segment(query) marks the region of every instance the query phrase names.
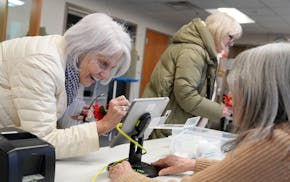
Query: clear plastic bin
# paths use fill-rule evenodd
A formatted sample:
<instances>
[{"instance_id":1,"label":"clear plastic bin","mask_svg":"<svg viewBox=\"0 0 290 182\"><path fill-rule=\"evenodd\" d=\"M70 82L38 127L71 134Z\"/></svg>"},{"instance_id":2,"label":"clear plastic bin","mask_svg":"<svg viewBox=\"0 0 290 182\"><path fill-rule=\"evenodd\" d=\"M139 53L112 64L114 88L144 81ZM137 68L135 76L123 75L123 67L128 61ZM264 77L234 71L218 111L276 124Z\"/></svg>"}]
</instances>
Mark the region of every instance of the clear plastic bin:
<instances>
[{"instance_id":1,"label":"clear plastic bin","mask_svg":"<svg viewBox=\"0 0 290 182\"><path fill-rule=\"evenodd\" d=\"M198 158L203 157L201 158L218 159L224 159L225 153L221 149L222 145L229 141L236 139L236 135L229 133L211 129L203 128L192 126L193 127L181 128L172 128L172 136L170 136L170 151L172 154L185 157Z\"/></svg>"}]
</instances>

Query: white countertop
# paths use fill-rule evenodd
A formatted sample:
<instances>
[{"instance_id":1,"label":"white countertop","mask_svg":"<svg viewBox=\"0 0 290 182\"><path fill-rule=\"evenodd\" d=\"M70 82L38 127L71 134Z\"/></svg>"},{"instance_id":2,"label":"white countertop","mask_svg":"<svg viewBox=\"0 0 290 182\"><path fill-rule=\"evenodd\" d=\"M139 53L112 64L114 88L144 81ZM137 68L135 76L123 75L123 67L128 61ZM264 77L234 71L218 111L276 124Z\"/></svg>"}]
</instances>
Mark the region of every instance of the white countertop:
<instances>
[{"instance_id":1,"label":"white countertop","mask_svg":"<svg viewBox=\"0 0 290 182\"><path fill-rule=\"evenodd\" d=\"M55 180L57 182L91 182L93 176L105 166L112 162L114 162L124 158L127 158L129 153L129 144L123 144L113 148L107 147L103 147L98 151L88 154L84 156L60 160L56 161ZM142 156L142 161L149 163L153 162L169 154L169 138L162 138L164 139L149 140L144 142L144 146L147 150L147 154ZM106 171L97 178L96 182L109 182L108 173ZM156 177L162 181L166 181L169 179L177 179L178 182L181 176L175 175L177 176Z\"/></svg>"}]
</instances>

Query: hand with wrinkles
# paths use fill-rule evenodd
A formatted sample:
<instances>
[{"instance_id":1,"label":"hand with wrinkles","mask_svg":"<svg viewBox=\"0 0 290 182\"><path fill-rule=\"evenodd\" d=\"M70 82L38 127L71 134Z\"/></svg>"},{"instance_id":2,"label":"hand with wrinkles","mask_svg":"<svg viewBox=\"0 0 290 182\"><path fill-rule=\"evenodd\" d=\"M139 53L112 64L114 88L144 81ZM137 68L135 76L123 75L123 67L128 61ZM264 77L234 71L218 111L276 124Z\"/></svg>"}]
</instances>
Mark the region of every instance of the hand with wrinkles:
<instances>
[{"instance_id":1,"label":"hand with wrinkles","mask_svg":"<svg viewBox=\"0 0 290 182\"><path fill-rule=\"evenodd\" d=\"M126 114L128 109L130 105L130 103L126 98L125 96L120 96L116 98L111 100L110 100L109 104L108 111L104 117L100 120L97 123L98 133L101 134L111 131L121 120Z\"/></svg>"},{"instance_id":2,"label":"hand with wrinkles","mask_svg":"<svg viewBox=\"0 0 290 182\"><path fill-rule=\"evenodd\" d=\"M162 176L170 174L175 174L184 172L189 171L193 171L195 166L195 160L190 158L179 157L174 155L170 155L166 157L161 159L151 164L161 169L158 174L158 175Z\"/></svg>"},{"instance_id":3,"label":"hand with wrinkles","mask_svg":"<svg viewBox=\"0 0 290 182\"><path fill-rule=\"evenodd\" d=\"M111 178L112 182L116 181L119 176L121 176L121 175L132 171L132 169L130 163L128 161L124 161L112 167L110 167L109 172L109 177Z\"/></svg>"}]
</instances>

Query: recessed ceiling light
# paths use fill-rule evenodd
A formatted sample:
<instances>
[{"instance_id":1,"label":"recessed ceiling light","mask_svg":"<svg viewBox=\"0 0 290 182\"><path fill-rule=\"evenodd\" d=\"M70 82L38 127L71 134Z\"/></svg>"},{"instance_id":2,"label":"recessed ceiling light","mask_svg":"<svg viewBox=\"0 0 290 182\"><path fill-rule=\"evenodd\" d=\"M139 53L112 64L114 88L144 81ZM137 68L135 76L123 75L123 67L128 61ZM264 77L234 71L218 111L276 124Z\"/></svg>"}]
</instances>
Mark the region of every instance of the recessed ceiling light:
<instances>
[{"instance_id":1,"label":"recessed ceiling light","mask_svg":"<svg viewBox=\"0 0 290 182\"><path fill-rule=\"evenodd\" d=\"M24 4L24 2L20 0L8 0L8 6L11 7L20 6Z\"/></svg>"},{"instance_id":2,"label":"recessed ceiling light","mask_svg":"<svg viewBox=\"0 0 290 182\"><path fill-rule=\"evenodd\" d=\"M195 5L188 1L169 1L171 2L166 2L165 4L176 10L187 10L196 9L200 9L199 7Z\"/></svg>"},{"instance_id":3,"label":"recessed ceiling light","mask_svg":"<svg viewBox=\"0 0 290 182\"><path fill-rule=\"evenodd\" d=\"M210 13L222 12L226 13L231 16L237 21L241 24L251 23L255 23L255 21L249 17L248 16L237 9L235 8L218 8L216 9L206 9L206 11L208 11Z\"/></svg>"}]
</instances>

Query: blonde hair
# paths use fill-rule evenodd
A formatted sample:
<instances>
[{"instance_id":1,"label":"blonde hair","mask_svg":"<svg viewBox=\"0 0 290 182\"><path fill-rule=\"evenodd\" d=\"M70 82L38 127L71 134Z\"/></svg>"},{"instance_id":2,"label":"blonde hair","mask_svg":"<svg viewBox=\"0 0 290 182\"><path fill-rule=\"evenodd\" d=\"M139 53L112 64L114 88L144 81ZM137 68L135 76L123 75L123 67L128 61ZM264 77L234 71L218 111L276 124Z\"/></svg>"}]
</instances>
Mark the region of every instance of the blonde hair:
<instances>
[{"instance_id":1,"label":"blonde hair","mask_svg":"<svg viewBox=\"0 0 290 182\"><path fill-rule=\"evenodd\" d=\"M130 65L130 61L131 41L129 34L125 30L125 28L116 22L109 16L105 14L101 13L95 13L86 16L82 19L76 24L70 28L65 32L64 37L66 41L66 52L68 56L72 58L72 64L76 65L79 56L94 51L98 51L98 53L102 55L107 57L111 57L116 54L123 53L120 61L117 67L112 70L110 77L106 80L100 81L105 84L109 82L112 78L120 76L125 73L128 69Z\"/></svg>"},{"instance_id":2,"label":"blonde hair","mask_svg":"<svg viewBox=\"0 0 290 182\"><path fill-rule=\"evenodd\" d=\"M222 45L222 41L225 37L230 35L234 37L232 38L239 39L242 34L242 28L240 24L233 18L225 13L215 13L208 16L205 21L207 27L209 31L213 37L215 44L216 47L221 47Z\"/></svg>"}]
</instances>

